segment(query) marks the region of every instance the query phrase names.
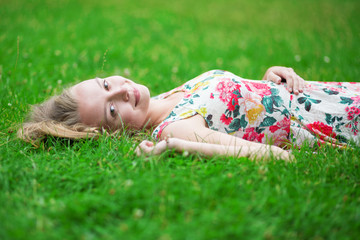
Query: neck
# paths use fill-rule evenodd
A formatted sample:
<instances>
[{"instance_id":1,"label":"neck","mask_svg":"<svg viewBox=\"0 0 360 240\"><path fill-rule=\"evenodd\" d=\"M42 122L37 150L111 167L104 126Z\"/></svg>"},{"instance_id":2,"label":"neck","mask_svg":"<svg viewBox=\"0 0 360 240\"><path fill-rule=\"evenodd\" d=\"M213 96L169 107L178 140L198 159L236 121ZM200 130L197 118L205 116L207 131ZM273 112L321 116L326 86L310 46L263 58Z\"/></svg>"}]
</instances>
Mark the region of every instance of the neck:
<instances>
[{"instance_id":1,"label":"neck","mask_svg":"<svg viewBox=\"0 0 360 240\"><path fill-rule=\"evenodd\" d=\"M150 102L149 109L147 117L148 121L146 128L149 128L154 127L158 125L170 114L173 109L179 102L183 97L184 93L182 92L177 92L164 99L155 100L151 99Z\"/></svg>"}]
</instances>

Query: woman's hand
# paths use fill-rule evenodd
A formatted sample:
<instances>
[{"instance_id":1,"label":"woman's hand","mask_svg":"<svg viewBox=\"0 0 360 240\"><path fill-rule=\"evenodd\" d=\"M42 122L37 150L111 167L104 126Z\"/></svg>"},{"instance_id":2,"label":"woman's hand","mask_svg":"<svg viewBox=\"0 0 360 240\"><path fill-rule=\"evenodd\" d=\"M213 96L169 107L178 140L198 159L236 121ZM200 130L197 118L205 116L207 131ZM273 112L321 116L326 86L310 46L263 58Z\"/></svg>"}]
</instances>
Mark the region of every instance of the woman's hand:
<instances>
[{"instance_id":1,"label":"woman's hand","mask_svg":"<svg viewBox=\"0 0 360 240\"><path fill-rule=\"evenodd\" d=\"M287 162L292 162L296 160L294 156L289 152L279 147L273 146L271 146L271 151L274 157L284 160Z\"/></svg>"},{"instance_id":2,"label":"woman's hand","mask_svg":"<svg viewBox=\"0 0 360 240\"><path fill-rule=\"evenodd\" d=\"M280 84L283 79L286 81L288 90L291 94L292 91L294 94L298 94L302 92L303 92L304 87L305 83L304 79L297 75L292 68L288 68L284 67L274 66L275 67L270 67L266 72L263 78L263 80L268 80L278 84Z\"/></svg>"},{"instance_id":3,"label":"woman's hand","mask_svg":"<svg viewBox=\"0 0 360 240\"><path fill-rule=\"evenodd\" d=\"M159 142L154 145L154 143L150 141L146 140L145 140L141 142L135 150L136 154L139 156L143 154L147 155L151 154L158 155L165 151L167 148L168 147L167 140L163 140Z\"/></svg>"}]
</instances>

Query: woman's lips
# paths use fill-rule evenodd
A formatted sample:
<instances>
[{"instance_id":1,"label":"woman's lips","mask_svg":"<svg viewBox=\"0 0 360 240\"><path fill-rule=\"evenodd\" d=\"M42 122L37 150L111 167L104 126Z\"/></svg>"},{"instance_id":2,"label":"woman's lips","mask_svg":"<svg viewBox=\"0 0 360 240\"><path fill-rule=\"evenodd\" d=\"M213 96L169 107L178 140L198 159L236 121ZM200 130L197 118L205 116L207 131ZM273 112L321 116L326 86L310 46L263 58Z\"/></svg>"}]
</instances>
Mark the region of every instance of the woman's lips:
<instances>
[{"instance_id":1,"label":"woman's lips","mask_svg":"<svg viewBox=\"0 0 360 240\"><path fill-rule=\"evenodd\" d=\"M135 107L136 107L140 100L140 94L137 88L134 88L135 103Z\"/></svg>"}]
</instances>

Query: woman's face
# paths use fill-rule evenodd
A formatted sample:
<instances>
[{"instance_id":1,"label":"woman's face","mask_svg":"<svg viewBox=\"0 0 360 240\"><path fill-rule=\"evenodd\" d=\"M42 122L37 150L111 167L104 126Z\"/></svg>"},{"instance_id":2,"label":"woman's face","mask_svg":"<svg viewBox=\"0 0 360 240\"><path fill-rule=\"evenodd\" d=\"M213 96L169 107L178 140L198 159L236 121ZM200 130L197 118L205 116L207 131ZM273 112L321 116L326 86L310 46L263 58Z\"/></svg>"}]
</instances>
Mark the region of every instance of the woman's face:
<instances>
[{"instance_id":1,"label":"woman's face","mask_svg":"<svg viewBox=\"0 0 360 240\"><path fill-rule=\"evenodd\" d=\"M84 81L74 86L71 90L78 102L78 107L81 120L86 125L111 129L118 129L123 127L127 127L131 129L140 129L146 124L150 98L150 94L148 88L142 85L137 84L130 80L119 76L112 76L103 79L99 78Z\"/></svg>"}]
</instances>

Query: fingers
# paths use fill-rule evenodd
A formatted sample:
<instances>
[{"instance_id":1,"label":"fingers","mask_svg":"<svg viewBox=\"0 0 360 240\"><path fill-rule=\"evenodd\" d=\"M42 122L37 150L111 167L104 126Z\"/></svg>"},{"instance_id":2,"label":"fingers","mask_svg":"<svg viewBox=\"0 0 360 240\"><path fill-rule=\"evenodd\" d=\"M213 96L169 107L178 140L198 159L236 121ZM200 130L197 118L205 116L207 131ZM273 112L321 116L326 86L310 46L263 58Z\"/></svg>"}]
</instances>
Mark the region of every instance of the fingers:
<instances>
[{"instance_id":1,"label":"fingers","mask_svg":"<svg viewBox=\"0 0 360 240\"><path fill-rule=\"evenodd\" d=\"M162 153L163 152L167 149L167 140L163 140L159 142L154 145L154 143L150 141L146 140L144 140L139 144L135 150L137 156L141 156L143 154L153 154L157 155Z\"/></svg>"},{"instance_id":2,"label":"fingers","mask_svg":"<svg viewBox=\"0 0 360 240\"><path fill-rule=\"evenodd\" d=\"M299 87L299 92L302 93L305 86L305 80L299 76L298 75Z\"/></svg>"},{"instance_id":3,"label":"fingers","mask_svg":"<svg viewBox=\"0 0 360 240\"><path fill-rule=\"evenodd\" d=\"M280 84L281 82L281 77L277 75L273 72L271 72L273 71L269 72L267 81L268 80L269 80L275 83Z\"/></svg>"},{"instance_id":4,"label":"fingers","mask_svg":"<svg viewBox=\"0 0 360 240\"><path fill-rule=\"evenodd\" d=\"M293 90L292 92L297 95L298 93L299 95L299 83L297 77L297 76L295 73L296 76L291 76L292 80L292 90ZM290 90L289 88L289 92L291 92Z\"/></svg>"},{"instance_id":5,"label":"fingers","mask_svg":"<svg viewBox=\"0 0 360 240\"><path fill-rule=\"evenodd\" d=\"M155 145L154 152L154 154L157 155L163 152L167 149L167 141L165 140L163 140L159 142Z\"/></svg>"},{"instance_id":6,"label":"fingers","mask_svg":"<svg viewBox=\"0 0 360 240\"><path fill-rule=\"evenodd\" d=\"M287 151L277 147L274 149L273 150L273 154L274 154L276 158L283 160L287 162L293 162L297 160L295 159L294 155Z\"/></svg>"},{"instance_id":7,"label":"fingers","mask_svg":"<svg viewBox=\"0 0 360 240\"><path fill-rule=\"evenodd\" d=\"M153 151L154 147L154 145L151 141L145 140L141 142L135 150L136 153L138 157L139 156L143 154L147 154Z\"/></svg>"},{"instance_id":8,"label":"fingers","mask_svg":"<svg viewBox=\"0 0 360 240\"><path fill-rule=\"evenodd\" d=\"M288 73L286 76L286 78L287 88L290 93L293 92L294 88L294 82L295 84L294 77L293 78L292 74ZM295 94L297 93L295 92L294 92Z\"/></svg>"},{"instance_id":9,"label":"fingers","mask_svg":"<svg viewBox=\"0 0 360 240\"><path fill-rule=\"evenodd\" d=\"M298 94L302 92L304 88L305 82L300 76L298 76L292 68L280 67L273 67L271 72L269 74L268 78L272 78L270 80L275 79L274 75L278 77L283 78L285 79L287 84L287 88L290 93L292 92L297 95Z\"/></svg>"},{"instance_id":10,"label":"fingers","mask_svg":"<svg viewBox=\"0 0 360 240\"><path fill-rule=\"evenodd\" d=\"M305 86L305 82L304 79L303 79L299 76L296 74L294 75L296 75L295 78L296 86L294 83L294 92L295 94L302 93Z\"/></svg>"}]
</instances>

